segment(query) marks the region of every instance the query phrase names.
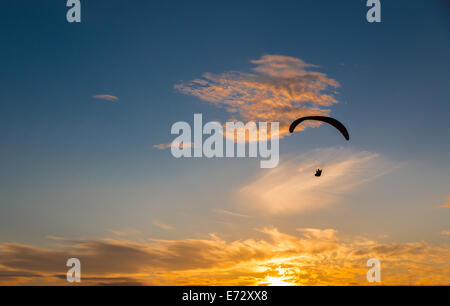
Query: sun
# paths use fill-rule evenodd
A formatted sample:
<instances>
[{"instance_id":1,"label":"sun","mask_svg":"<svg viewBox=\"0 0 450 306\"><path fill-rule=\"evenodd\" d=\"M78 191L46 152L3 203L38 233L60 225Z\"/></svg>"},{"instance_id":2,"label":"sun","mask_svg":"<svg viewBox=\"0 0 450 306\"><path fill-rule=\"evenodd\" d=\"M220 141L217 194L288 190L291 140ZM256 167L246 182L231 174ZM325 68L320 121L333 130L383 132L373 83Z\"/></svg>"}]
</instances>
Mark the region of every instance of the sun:
<instances>
[{"instance_id":1,"label":"sun","mask_svg":"<svg viewBox=\"0 0 450 306\"><path fill-rule=\"evenodd\" d=\"M270 286L292 286L292 284L288 282L285 281L283 277L275 277L267 276L267 282L269 285Z\"/></svg>"}]
</instances>

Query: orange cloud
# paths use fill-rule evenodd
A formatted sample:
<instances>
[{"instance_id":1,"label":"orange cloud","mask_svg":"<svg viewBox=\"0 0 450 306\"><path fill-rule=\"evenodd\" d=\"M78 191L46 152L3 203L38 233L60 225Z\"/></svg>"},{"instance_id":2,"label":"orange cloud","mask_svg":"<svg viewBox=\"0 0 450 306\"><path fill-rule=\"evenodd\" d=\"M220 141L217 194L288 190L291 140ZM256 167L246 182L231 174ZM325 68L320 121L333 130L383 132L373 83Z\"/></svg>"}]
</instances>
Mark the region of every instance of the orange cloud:
<instances>
[{"instance_id":1,"label":"orange cloud","mask_svg":"<svg viewBox=\"0 0 450 306\"><path fill-rule=\"evenodd\" d=\"M339 83L322 73L308 70L316 66L306 63L299 58L277 55L265 55L259 59L250 61L257 66L253 68L253 73L236 71L226 72L219 74L205 73L201 79L195 79L189 82L185 82L175 85L175 89L185 94L195 96L204 101L220 107L224 107L227 112L233 116L230 120L253 121L280 121L280 138L287 134L289 125L294 119L302 116L317 115L329 115L328 107L338 102L328 90L339 87ZM297 129L301 130L308 126L320 126L318 122L307 122Z\"/></svg>"},{"instance_id":2,"label":"orange cloud","mask_svg":"<svg viewBox=\"0 0 450 306\"><path fill-rule=\"evenodd\" d=\"M438 207L443 208L450 208L450 202L447 203L440 206ZM448 195L447 200L450 201L450 196L449 197Z\"/></svg>"},{"instance_id":3,"label":"orange cloud","mask_svg":"<svg viewBox=\"0 0 450 306\"><path fill-rule=\"evenodd\" d=\"M265 285L276 284L299 285L326 285L367 284L366 277L367 268L365 264L368 258L377 257L382 263L382 284L408 285L417 284L450 284L450 246L433 246L425 242L415 242L400 244L383 244L359 237L341 239L335 229L300 228L297 235L284 233L273 227L267 227L260 230L265 238L230 241L226 241L213 234L204 239L158 240L150 239L148 243L139 243L123 240L106 239L100 240L65 240L65 245L58 249L46 249L14 243L5 243L0 245L0 283L5 284L66 284L65 277L66 270L65 263L68 258L75 257L80 259L82 264L82 285L99 284L196 285Z\"/></svg>"}]
</instances>

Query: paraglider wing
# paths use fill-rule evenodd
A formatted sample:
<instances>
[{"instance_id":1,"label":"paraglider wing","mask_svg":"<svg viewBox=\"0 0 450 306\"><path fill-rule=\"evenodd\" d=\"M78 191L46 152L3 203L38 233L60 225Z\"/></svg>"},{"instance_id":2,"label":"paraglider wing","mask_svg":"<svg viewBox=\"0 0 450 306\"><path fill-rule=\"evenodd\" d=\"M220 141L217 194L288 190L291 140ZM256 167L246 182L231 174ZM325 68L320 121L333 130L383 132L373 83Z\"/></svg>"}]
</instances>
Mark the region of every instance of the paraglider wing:
<instances>
[{"instance_id":1,"label":"paraglider wing","mask_svg":"<svg viewBox=\"0 0 450 306\"><path fill-rule=\"evenodd\" d=\"M289 128L290 133L293 133L298 124L302 123L304 121L308 120L312 120L321 121L329 124L338 129L348 142L350 138L348 131L342 123L335 119L330 117L320 116L306 116L308 117L303 117L298 119L293 122L292 123Z\"/></svg>"}]
</instances>

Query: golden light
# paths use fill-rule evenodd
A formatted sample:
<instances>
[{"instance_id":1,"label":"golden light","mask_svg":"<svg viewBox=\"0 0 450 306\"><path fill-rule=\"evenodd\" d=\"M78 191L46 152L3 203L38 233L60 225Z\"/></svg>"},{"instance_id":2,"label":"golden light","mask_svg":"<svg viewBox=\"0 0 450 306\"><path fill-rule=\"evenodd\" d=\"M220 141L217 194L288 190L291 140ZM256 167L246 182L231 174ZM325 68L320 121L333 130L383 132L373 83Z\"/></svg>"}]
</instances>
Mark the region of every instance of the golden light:
<instances>
[{"instance_id":1,"label":"golden light","mask_svg":"<svg viewBox=\"0 0 450 306\"><path fill-rule=\"evenodd\" d=\"M285 281L283 277L274 277L268 276L267 278L267 282L269 285L270 286L291 286L294 285L290 283Z\"/></svg>"}]
</instances>

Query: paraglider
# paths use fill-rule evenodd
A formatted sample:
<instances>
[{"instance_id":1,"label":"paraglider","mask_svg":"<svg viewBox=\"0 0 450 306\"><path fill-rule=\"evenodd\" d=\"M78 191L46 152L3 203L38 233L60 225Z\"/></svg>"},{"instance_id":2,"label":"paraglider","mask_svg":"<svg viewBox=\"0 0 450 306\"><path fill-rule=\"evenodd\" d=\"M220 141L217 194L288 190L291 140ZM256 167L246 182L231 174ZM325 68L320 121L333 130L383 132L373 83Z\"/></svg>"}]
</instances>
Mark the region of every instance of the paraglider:
<instances>
[{"instance_id":1,"label":"paraglider","mask_svg":"<svg viewBox=\"0 0 450 306\"><path fill-rule=\"evenodd\" d=\"M335 119L330 117L320 116L309 116L305 117L302 117L292 122L289 128L290 133L293 133L295 129L298 125L304 121L309 120L321 121L329 124L339 130L348 142L350 138L350 137L348 132L346 128L342 123Z\"/></svg>"},{"instance_id":2,"label":"paraglider","mask_svg":"<svg viewBox=\"0 0 450 306\"><path fill-rule=\"evenodd\" d=\"M317 169L315 175L316 177L320 177L322 174L322 169Z\"/></svg>"},{"instance_id":3,"label":"paraglider","mask_svg":"<svg viewBox=\"0 0 450 306\"><path fill-rule=\"evenodd\" d=\"M330 117L320 116L305 116L307 117L302 117L292 122L289 128L290 133L293 133L296 127L301 123L307 120L313 120L325 122L339 130L346 140L349 141L350 137L348 132L346 128L342 123L335 119ZM321 177L322 173L323 170L318 168L316 171L315 176L317 177Z\"/></svg>"}]
</instances>

